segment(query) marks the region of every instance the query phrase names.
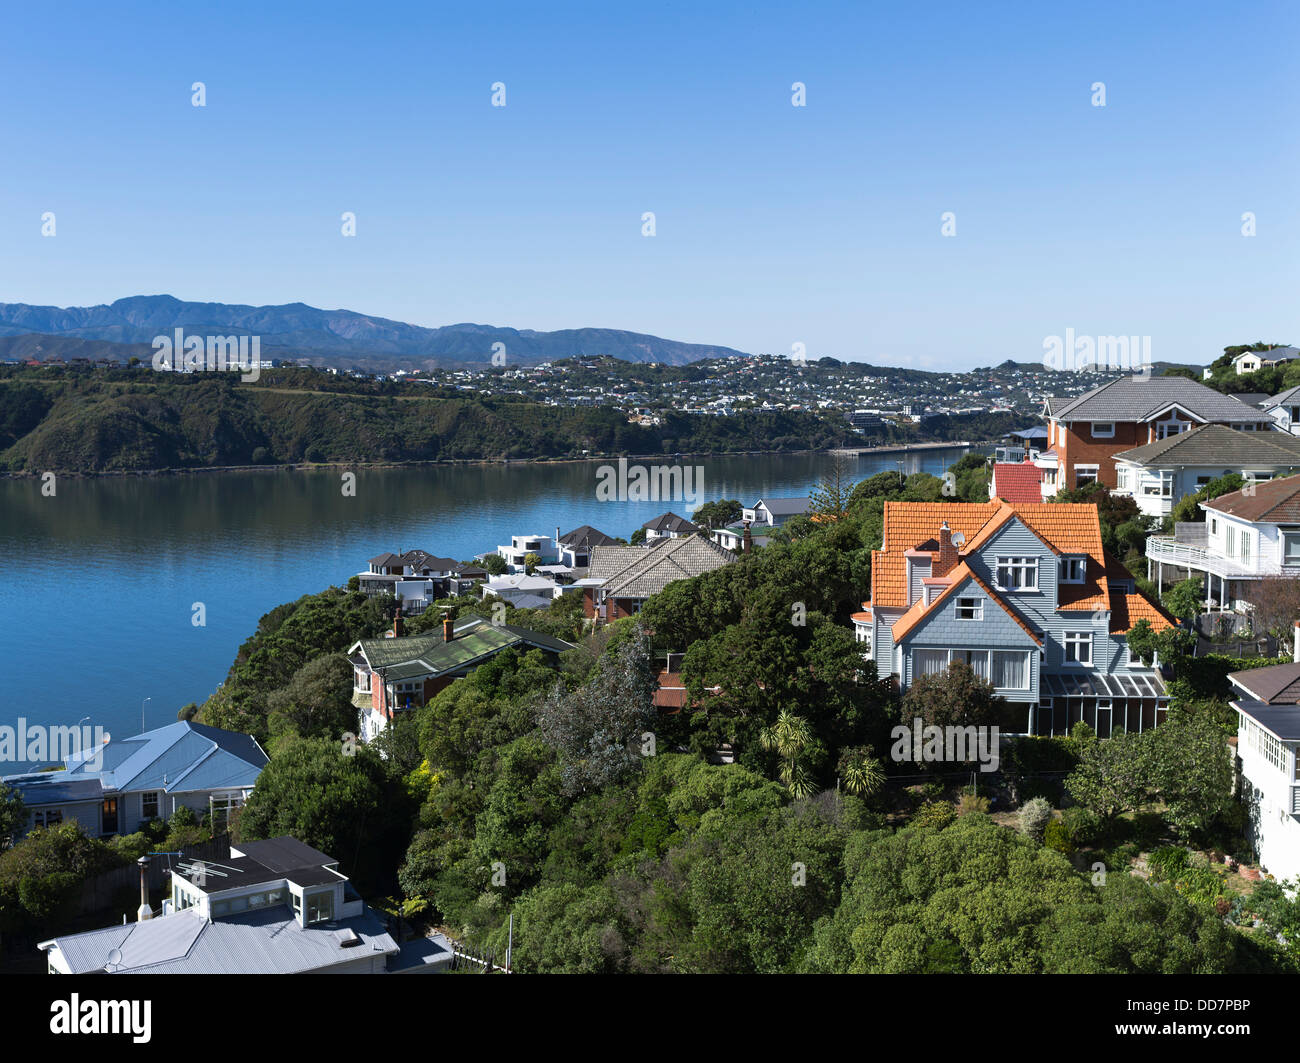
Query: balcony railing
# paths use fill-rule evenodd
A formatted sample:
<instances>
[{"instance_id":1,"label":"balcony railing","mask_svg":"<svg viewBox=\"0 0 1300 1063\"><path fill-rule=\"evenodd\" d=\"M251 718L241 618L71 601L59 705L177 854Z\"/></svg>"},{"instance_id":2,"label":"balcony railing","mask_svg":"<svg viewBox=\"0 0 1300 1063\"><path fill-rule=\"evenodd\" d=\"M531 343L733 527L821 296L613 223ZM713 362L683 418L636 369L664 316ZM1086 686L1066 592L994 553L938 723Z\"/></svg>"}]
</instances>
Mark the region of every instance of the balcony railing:
<instances>
[{"instance_id":1,"label":"balcony railing","mask_svg":"<svg viewBox=\"0 0 1300 1063\"><path fill-rule=\"evenodd\" d=\"M1186 567L1230 579L1249 579L1281 574L1283 570L1277 563L1263 561L1252 567L1243 566L1239 560L1214 553L1205 547L1187 543L1172 537L1151 536L1146 541L1146 555L1150 560L1179 567Z\"/></svg>"}]
</instances>

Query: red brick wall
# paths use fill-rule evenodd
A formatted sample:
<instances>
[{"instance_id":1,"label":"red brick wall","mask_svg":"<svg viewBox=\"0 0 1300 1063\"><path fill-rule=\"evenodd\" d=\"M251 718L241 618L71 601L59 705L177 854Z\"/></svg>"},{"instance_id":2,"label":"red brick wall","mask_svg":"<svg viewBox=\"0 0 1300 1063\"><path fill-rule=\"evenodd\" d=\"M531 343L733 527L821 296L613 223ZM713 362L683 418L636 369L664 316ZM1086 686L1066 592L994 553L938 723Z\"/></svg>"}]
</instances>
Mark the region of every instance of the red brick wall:
<instances>
[{"instance_id":1,"label":"red brick wall","mask_svg":"<svg viewBox=\"0 0 1300 1063\"><path fill-rule=\"evenodd\" d=\"M1115 468L1113 458L1116 453L1148 443L1148 426L1121 422L1115 423L1115 438L1094 440L1091 435L1091 424L1084 422L1077 422L1072 425L1055 424L1053 435L1058 441L1055 446L1058 457L1058 490L1075 489L1075 464L1094 464L1098 466L1098 480L1110 489L1116 486Z\"/></svg>"}]
</instances>

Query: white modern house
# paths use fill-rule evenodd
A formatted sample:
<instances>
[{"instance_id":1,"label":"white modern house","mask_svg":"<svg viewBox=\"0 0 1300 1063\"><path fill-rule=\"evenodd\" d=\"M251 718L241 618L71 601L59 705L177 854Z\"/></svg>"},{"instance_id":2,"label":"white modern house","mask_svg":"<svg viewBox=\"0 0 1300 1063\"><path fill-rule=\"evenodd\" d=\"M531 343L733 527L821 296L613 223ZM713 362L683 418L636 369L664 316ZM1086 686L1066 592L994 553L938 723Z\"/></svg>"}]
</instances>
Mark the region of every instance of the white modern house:
<instances>
[{"instance_id":1,"label":"white modern house","mask_svg":"<svg viewBox=\"0 0 1300 1063\"><path fill-rule=\"evenodd\" d=\"M510 545L499 545L496 552L506 563L511 572L524 572L526 565L526 558L531 554L536 556L539 564L553 564L558 562L559 556L554 539L550 536L530 534L512 536Z\"/></svg>"},{"instance_id":2,"label":"white modern house","mask_svg":"<svg viewBox=\"0 0 1300 1063\"><path fill-rule=\"evenodd\" d=\"M288 836L232 845L229 857L219 862L181 859L171 873L171 898L156 919L144 908L140 922L41 941L49 973L254 974L437 972L448 969L454 956L451 942L444 937L418 939L402 946L391 935L384 919L367 906L338 868L338 861Z\"/></svg>"},{"instance_id":3,"label":"white modern house","mask_svg":"<svg viewBox=\"0 0 1300 1063\"><path fill-rule=\"evenodd\" d=\"M750 522L751 530L780 527L794 517L807 513L811 507L810 497L776 497L758 500L755 504L744 508L742 520Z\"/></svg>"},{"instance_id":4,"label":"white modern house","mask_svg":"<svg viewBox=\"0 0 1300 1063\"><path fill-rule=\"evenodd\" d=\"M1195 492L1215 479L1233 473L1253 481L1264 481L1300 473L1300 438L1279 432L1243 432L1218 424L1207 424L1115 455L1116 485L1111 493L1133 497L1143 515L1161 518L1169 514L1180 499Z\"/></svg>"},{"instance_id":5,"label":"white modern house","mask_svg":"<svg viewBox=\"0 0 1300 1063\"><path fill-rule=\"evenodd\" d=\"M1239 672L1228 675L1235 696L1231 703L1238 714L1238 751L1242 781L1241 798L1247 810L1247 831L1261 867L1280 881L1300 876L1300 645L1296 648L1297 662ZM1296 622L1296 642L1300 644L1300 622Z\"/></svg>"},{"instance_id":6,"label":"white modern house","mask_svg":"<svg viewBox=\"0 0 1300 1063\"><path fill-rule=\"evenodd\" d=\"M1286 576L1300 579L1300 475L1264 482L1250 483L1244 488L1200 505L1206 516L1204 523L1177 523L1174 536L1152 536L1147 539L1148 576L1163 588L1166 579L1182 580L1200 573L1205 577L1206 604L1213 609L1245 611L1248 607L1245 597L1250 584L1267 577Z\"/></svg>"}]
</instances>

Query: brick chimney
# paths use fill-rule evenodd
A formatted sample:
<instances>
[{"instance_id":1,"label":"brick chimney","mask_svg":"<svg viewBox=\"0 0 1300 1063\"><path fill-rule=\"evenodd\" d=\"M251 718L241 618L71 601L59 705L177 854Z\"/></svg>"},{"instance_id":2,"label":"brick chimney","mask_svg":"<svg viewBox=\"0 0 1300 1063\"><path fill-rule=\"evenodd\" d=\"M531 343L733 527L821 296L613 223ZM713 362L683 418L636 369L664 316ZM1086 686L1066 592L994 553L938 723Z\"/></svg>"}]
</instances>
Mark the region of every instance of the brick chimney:
<instances>
[{"instance_id":1,"label":"brick chimney","mask_svg":"<svg viewBox=\"0 0 1300 1063\"><path fill-rule=\"evenodd\" d=\"M393 620L392 637L397 638L402 637L404 633L404 623L401 611L401 602L399 598L397 602Z\"/></svg>"},{"instance_id":2,"label":"brick chimney","mask_svg":"<svg viewBox=\"0 0 1300 1063\"><path fill-rule=\"evenodd\" d=\"M958 552L952 541L949 526L945 520L941 526L938 537L939 551L933 570L933 575L938 577L947 575L958 564Z\"/></svg>"},{"instance_id":3,"label":"brick chimney","mask_svg":"<svg viewBox=\"0 0 1300 1063\"><path fill-rule=\"evenodd\" d=\"M452 617L450 611L444 611L442 615L443 625L443 632L444 642L449 642L453 640L454 636L454 627Z\"/></svg>"},{"instance_id":4,"label":"brick chimney","mask_svg":"<svg viewBox=\"0 0 1300 1063\"><path fill-rule=\"evenodd\" d=\"M746 554L752 552L753 544L749 521L745 521L744 524L742 540L742 552Z\"/></svg>"}]
</instances>

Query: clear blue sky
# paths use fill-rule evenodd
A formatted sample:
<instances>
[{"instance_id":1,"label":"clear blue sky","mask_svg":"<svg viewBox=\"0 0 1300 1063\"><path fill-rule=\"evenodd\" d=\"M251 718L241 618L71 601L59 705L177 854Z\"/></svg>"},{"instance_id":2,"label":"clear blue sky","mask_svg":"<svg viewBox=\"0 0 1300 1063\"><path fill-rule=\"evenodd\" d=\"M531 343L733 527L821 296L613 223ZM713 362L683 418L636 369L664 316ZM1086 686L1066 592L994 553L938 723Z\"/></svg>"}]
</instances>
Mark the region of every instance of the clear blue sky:
<instances>
[{"instance_id":1,"label":"clear blue sky","mask_svg":"<svg viewBox=\"0 0 1300 1063\"><path fill-rule=\"evenodd\" d=\"M612 4L487 4L80 4L9 7L0 46L0 301L79 306L163 291L185 299L341 307L429 326L467 321L528 328L616 327L759 352L791 351L931 369L1041 358L1046 335L1151 335L1154 358L1205 363L1227 342L1300 342L1300 4L1078 3ZM341 212L356 212L358 236L340 236ZM57 236L40 237L41 212L56 212ZM190 106L192 82L206 82L207 107ZM792 82L807 83L807 107L791 107ZM956 237L940 236L942 212L956 213ZM641 236L642 212L656 212L657 236ZM507 107L489 105L495 81L506 83ZM1107 107L1091 106L1091 84L1105 82ZM1241 236L1243 212L1255 212L1258 236Z\"/></svg>"}]
</instances>

